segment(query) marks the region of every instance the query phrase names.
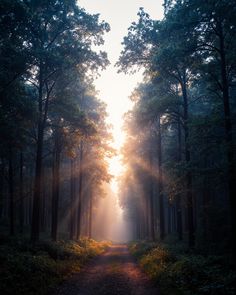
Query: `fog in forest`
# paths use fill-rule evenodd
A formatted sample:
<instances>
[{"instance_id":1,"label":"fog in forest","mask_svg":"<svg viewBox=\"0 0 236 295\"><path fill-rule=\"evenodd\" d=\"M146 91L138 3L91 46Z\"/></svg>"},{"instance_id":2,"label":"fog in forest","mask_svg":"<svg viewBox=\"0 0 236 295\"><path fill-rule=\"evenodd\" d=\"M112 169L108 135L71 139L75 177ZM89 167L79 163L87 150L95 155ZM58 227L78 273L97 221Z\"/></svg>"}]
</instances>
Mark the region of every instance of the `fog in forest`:
<instances>
[{"instance_id":1,"label":"fog in forest","mask_svg":"<svg viewBox=\"0 0 236 295\"><path fill-rule=\"evenodd\" d=\"M94 218L92 228L92 234L93 238L100 240L109 240L115 242L128 242L131 238L130 222L125 216L124 212L119 204L119 199L117 193L113 191L110 185L104 184L105 197L99 198L93 213Z\"/></svg>"},{"instance_id":2,"label":"fog in forest","mask_svg":"<svg viewBox=\"0 0 236 295\"><path fill-rule=\"evenodd\" d=\"M92 257L101 256L95 262L94 269L86 270L84 280L54 294L137 294L230 295L235 294L236 266L236 26L236 0L130 0L126 1L108 0L0 0L0 262L0 294L15 295L40 295L53 294L52 289L75 273L79 272ZM136 273L143 270L160 290L153 293L141 292L135 281L143 282ZM135 257L133 266L130 270L131 254Z\"/></svg>"}]
</instances>

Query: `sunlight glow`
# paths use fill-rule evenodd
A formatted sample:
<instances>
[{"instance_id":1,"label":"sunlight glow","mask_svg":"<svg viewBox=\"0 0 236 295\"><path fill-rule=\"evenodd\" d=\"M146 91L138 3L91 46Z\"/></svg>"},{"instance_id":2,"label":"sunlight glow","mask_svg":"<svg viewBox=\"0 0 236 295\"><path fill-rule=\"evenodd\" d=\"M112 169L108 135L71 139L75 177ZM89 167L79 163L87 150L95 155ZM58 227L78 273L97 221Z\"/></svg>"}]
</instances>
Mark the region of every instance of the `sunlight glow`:
<instances>
[{"instance_id":1,"label":"sunlight glow","mask_svg":"<svg viewBox=\"0 0 236 295\"><path fill-rule=\"evenodd\" d=\"M112 192L117 193L117 178L121 173L123 168L120 161L119 150L124 142L125 136L122 130L123 120L123 116L132 106L129 96L138 83L142 81L142 74L141 72L128 76L124 74L118 74L115 65L119 58L122 47L121 43L124 37L127 33L128 28L133 21L137 20L137 14L139 7L144 7L145 11L154 19L161 19L163 16L163 0L130 0L126 1L122 0L78 0L79 6L83 7L90 13L100 14L100 19L104 20L110 24L111 30L105 37L105 44L101 49L108 53L108 57L111 63L107 68L95 82L96 87L99 92L99 98L106 102L108 115L108 123L113 125L113 132L114 142L113 147L117 149L118 155L109 160L110 172L114 177L111 183Z\"/></svg>"},{"instance_id":2,"label":"sunlight glow","mask_svg":"<svg viewBox=\"0 0 236 295\"><path fill-rule=\"evenodd\" d=\"M116 194L118 191L118 186L117 179L119 175L121 175L124 169L124 168L121 163L121 160L119 155L117 155L109 160L109 171L114 177L111 182L111 187L112 191Z\"/></svg>"}]
</instances>

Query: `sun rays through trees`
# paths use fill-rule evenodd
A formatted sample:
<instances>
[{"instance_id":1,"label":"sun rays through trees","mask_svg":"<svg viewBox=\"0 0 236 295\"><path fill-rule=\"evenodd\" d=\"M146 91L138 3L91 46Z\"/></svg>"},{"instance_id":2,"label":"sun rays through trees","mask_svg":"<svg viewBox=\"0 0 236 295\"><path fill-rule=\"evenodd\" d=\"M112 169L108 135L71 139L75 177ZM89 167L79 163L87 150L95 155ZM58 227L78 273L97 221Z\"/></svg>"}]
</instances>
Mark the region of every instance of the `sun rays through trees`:
<instances>
[{"instance_id":1,"label":"sun rays through trees","mask_svg":"<svg viewBox=\"0 0 236 295\"><path fill-rule=\"evenodd\" d=\"M156 287L152 288L152 282L157 283L161 294L230 295L235 293L236 241L236 144L235 139L236 127L236 0L131 0L127 1L103 0L0 0L0 261L0 294L38 295L51 294L52 288L67 278L65 290L59 287L58 294L95 294L160 294ZM102 255L83 272L78 275L85 263L96 255ZM139 270L138 263L152 281ZM127 249L138 259L134 262ZM75 272L71 282L67 277Z\"/></svg>"}]
</instances>

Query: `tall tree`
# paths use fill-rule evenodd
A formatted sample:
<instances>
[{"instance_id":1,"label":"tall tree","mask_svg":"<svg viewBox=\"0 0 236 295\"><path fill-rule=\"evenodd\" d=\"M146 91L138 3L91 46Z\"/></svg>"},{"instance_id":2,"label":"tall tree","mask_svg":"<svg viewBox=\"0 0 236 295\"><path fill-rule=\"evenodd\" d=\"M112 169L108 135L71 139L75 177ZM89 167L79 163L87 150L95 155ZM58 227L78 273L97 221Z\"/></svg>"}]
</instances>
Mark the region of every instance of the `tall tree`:
<instances>
[{"instance_id":1,"label":"tall tree","mask_svg":"<svg viewBox=\"0 0 236 295\"><path fill-rule=\"evenodd\" d=\"M33 209L31 237L32 241L37 241L39 237L40 202L42 187L42 162L44 134L48 116L48 109L53 92L60 75L65 71L69 71L70 69L95 68L99 66L104 66L107 62L104 53L97 54L90 49L93 43L100 44L103 42L102 37L103 32L108 29L107 23L99 23L97 15L89 15L77 6L75 1L52 1L48 2L42 1L36 3L35 1L25 3L27 11L27 28L30 33L25 42L29 49L29 52L32 62L29 66L28 76L26 75L27 80L37 87L38 95L38 109L37 144L35 172L35 179ZM88 32L91 37L87 38Z\"/></svg>"}]
</instances>

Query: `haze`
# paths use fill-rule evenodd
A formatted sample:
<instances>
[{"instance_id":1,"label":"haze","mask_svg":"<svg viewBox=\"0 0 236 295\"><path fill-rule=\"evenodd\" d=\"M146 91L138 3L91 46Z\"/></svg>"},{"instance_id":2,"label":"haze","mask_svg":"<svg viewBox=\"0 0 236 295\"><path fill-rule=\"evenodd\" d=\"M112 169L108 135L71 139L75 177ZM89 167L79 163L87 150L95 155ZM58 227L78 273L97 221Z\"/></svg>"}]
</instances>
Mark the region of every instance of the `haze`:
<instances>
[{"instance_id":1,"label":"haze","mask_svg":"<svg viewBox=\"0 0 236 295\"><path fill-rule=\"evenodd\" d=\"M154 19L161 19L163 15L163 9L162 5L163 1L159 0L147 0L143 1L139 0L118 1L114 0L79 0L79 5L89 12L95 14L99 13L101 19L109 23L111 30L105 37L105 43L102 49L107 52L109 60L111 64L105 71L101 72L101 76L94 82L99 93L99 98L105 101L107 105L108 116L108 120L113 126L114 147L119 150L124 141L124 134L122 131L123 114L128 111L132 104L129 98L132 91L135 87L142 79L142 73L140 72L133 75L118 74L115 65L122 49L122 42L123 38L127 33L128 28L132 22L137 20L137 13L140 7L144 7L145 11ZM107 194L107 202L102 201L102 205L109 207L109 211L113 211L117 215L116 219L120 221L112 224L112 228L106 231L110 233L108 238L125 240L128 236L124 229L128 227L122 218L122 211L119 207L117 199L115 203L110 201L109 198L117 198L118 189L117 178L122 173L122 168L119 155L109 160L110 171L115 177L111 182L111 187L114 195ZM115 204L117 206L111 206Z\"/></svg>"}]
</instances>

